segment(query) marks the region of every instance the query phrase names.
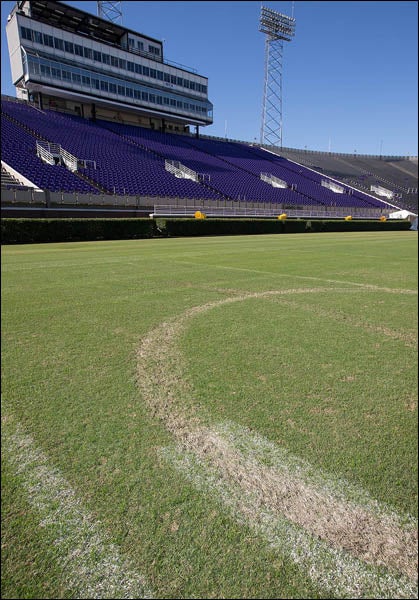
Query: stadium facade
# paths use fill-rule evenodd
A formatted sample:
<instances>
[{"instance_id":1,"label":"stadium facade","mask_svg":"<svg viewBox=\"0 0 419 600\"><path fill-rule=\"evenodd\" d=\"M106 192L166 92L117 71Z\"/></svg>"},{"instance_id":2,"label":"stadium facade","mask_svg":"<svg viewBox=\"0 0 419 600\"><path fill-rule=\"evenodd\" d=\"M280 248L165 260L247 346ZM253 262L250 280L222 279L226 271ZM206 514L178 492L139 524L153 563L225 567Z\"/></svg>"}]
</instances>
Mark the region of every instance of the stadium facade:
<instances>
[{"instance_id":1,"label":"stadium facade","mask_svg":"<svg viewBox=\"0 0 419 600\"><path fill-rule=\"evenodd\" d=\"M163 42L57 1L47 0L18 1L9 16L6 28L13 84L18 98L30 101L41 109L55 109L87 118L121 121L160 131L187 132L191 124L197 129L213 123L213 107L208 98L208 79L191 69L177 65L165 60Z\"/></svg>"}]
</instances>

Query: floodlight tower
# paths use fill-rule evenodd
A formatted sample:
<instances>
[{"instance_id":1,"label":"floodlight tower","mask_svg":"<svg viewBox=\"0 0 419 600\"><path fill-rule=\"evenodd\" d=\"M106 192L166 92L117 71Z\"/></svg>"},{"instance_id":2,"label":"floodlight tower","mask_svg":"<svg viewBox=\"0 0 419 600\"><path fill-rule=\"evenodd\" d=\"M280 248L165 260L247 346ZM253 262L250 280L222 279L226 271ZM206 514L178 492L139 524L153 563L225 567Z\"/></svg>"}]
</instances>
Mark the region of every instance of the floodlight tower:
<instances>
[{"instance_id":1,"label":"floodlight tower","mask_svg":"<svg viewBox=\"0 0 419 600\"><path fill-rule=\"evenodd\" d=\"M121 1L97 1L97 9L99 17L110 21L114 23L122 25L122 16Z\"/></svg>"},{"instance_id":2,"label":"floodlight tower","mask_svg":"<svg viewBox=\"0 0 419 600\"><path fill-rule=\"evenodd\" d=\"M295 32L295 18L289 17L271 9L262 6L261 11L259 32L265 33L265 73L261 133L261 144L267 144L282 147L282 69L283 41L290 41Z\"/></svg>"}]
</instances>

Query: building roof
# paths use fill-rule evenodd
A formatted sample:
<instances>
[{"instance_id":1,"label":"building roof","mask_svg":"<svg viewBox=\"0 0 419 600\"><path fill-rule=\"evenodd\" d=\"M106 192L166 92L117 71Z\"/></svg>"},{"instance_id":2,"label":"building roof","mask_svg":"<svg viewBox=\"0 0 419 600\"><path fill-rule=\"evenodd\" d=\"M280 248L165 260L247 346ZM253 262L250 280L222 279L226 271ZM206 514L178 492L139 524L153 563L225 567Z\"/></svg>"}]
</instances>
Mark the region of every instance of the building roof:
<instances>
[{"instance_id":1,"label":"building roof","mask_svg":"<svg viewBox=\"0 0 419 600\"><path fill-rule=\"evenodd\" d=\"M29 5L32 18L56 27L75 33L82 33L90 36L100 41L107 42L111 44L118 44L124 34L129 33L136 35L140 35L146 39L161 45L161 41L150 37L141 33L128 29L123 26L101 18L92 14L70 6L62 2L51 0L25 0L23 1L18 1L16 9L26 13L25 5Z\"/></svg>"}]
</instances>

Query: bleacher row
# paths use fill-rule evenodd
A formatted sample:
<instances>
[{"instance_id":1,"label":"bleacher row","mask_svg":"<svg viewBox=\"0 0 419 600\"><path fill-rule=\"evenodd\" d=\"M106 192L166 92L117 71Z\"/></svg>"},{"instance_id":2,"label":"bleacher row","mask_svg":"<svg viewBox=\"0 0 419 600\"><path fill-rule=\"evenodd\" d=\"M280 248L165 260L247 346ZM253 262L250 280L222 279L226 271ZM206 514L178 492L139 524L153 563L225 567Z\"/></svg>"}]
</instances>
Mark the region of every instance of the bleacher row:
<instances>
[{"instance_id":1,"label":"bleacher row","mask_svg":"<svg viewBox=\"0 0 419 600\"><path fill-rule=\"evenodd\" d=\"M293 162L254 146L238 143L163 133L135 126L99 120L94 122L53 111L40 111L24 103L2 100L2 158L5 162L40 188L56 191L88 193L92 194L107 193L215 200L234 200L276 203L289 206L309 206L383 208L387 203L344 185L345 193L338 194L320 184L324 176ZM41 139L58 144L81 160L95 161L96 167L79 168L79 174L71 172L61 165L47 165L36 154L36 139ZM201 182L176 177L165 169L165 160L174 160L205 176ZM289 188L275 188L260 179L260 173L268 173L288 183Z\"/></svg>"}]
</instances>

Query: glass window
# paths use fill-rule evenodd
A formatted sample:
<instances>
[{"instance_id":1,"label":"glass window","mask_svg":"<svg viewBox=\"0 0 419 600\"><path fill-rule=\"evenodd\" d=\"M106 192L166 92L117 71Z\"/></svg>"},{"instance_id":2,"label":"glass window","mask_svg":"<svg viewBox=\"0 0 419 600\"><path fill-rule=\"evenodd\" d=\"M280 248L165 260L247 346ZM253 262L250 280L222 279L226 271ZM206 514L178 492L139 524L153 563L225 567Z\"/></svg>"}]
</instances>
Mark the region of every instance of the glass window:
<instances>
[{"instance_id":1,"label":"glass window","mask_svg":"<svg viewBox=\"0 0 419 600\"><path fill-rule=\"evenodd\" d=\"M142 72L141 65L136 63L135 66L135 73L137 74L141 74Z\"/></svg>"},{"instance_id":2,"label":"glass window","mask_svg":"<svg viewBox=\"0 0 419 600\"><path fill-rule=\"evenodd\" d=\"M195 90L195 82L191 81L190 84L190 88L191 90Z\"/></svg>"},{"instance_id":3,"label":"glass window","mask_svg":"<svg viewBox=\"0 0 419 600\"><path fill-rule=\"evenodd\" d=\"M156 71L155 69L151 69L150 67L150 77L154 78L155 80L156 76Z\"/></svg>"},{"instance_id":4,"label":"glass window","mask_svg":"<svg viewBox=\"0 0 419 600\"><path fill-rule=\"evenodd\" d=\"M163 98L163 103L166 105L170 105L170 99L166 97Z\"/></svg>"},{"instance_id":5,"label":"glass window","mask_svg":"<svg viewBox=\"0 0 419 600\"><path fill-rule=\"evenodd\" d=\"M41 44L43 43L43 37L41 32L37 31L33 31L34 39L35 42Z\"/></svg>"},{"instance_id":6,"label":"glass window","mask_svg":"<svg viewBox=\"0 0 419 600\"><path fill-rule=\"evenodd\" d=\"M126 60L124 59L119 59L119 68L124 69L126 69Z\"/></svg>"},{"instance_id":7,"label":"glass window","mask_svg":"<svg viewBox=\"0 0 419 600\"><path fill-rule=\"evenodd\" d=\"M109 65L110 63L110 55L103 53L102 54L102 62Z\"/></svg>"},{"instance_id":8,"label":"glass window","mask_svg":"<svg viewBox=\"0 0 419 600\"><path fill-rule=\"evenodd\" d=\"M118 57L111 55L111 65L115 67L117 67L119 66L119 62Z\"/></svg>"},{"instance_id":9,"label":"glass window","mask_svg":"<svg viewBox=\"0 0 419 600\"><path fill-rule=\"evenodd\" d=\"M139 50L143 50L144 49L144 45L142 41L137 41L137 46Z\"/></svg>"},{"instance_id":10,"label":"glass window","mask_svg":"<svg viewBox=\"0 0 419 600\"><path fill-rule=\"evenodd\" d=\"M22 38L28 40L32 41L32 33L31 29L21 26L21 34Z\"/></svg>"},{"instance_id":11,"label":"glass window","mask_svg":"<svg viewBox=\"0 0 419 600\"><path fill-rule=\"evenodd\" d=\"M149 99L148 97L148 93L146 92L142 92L141 95L143 101L148 101Z\"/></svg>"},{"instance_id":12,"label":"glass window","mask_svg":"<svg viewBox=\"0 0 419 600\"><path fill-rule=\"evenodd\" d=\"M71 72L63 69L62 72L62 79L64 80L71 81Z\"/></svg>"},{"instance_id":13,"label":"glass window","mask_svg":"<svg viewBox=\"0 0 419 600\"><path fill-rule=\"evenodd\" d=\"M82 82L85 86L86 85L90 86L91 84L90 77L83 75L82 76Z\"/></svg>"},{"instance_id":14,"label":"glass window","mask_svg":"<svg viewBox=\"0 0 419 600\"><path fill-rule=\"evenodd\" d=\"M61 73L60 69L53 67L51 67L51 73L52 77L56 78L57 79L61 79Z\"/></svg>"},{"instance_id":15,"label":"glass window","mask_svg":"<svg viewBox=\"0 0 419 600\"><path fill-rule=\"evenodd\" d=\"M92 78L91 81L92 81L92 85L95 89L99 90L100 88L100 80L96 78Z\"/></svg>"},{"instance_id":16,"label":"glass window","mask_svg":"<svg viewBox=\"0 0 419 600\"><path fill-rule=\"evenodd\" d=\"M51 67L41 64L40 67L41 74L45 75L49 77L51 75L50 68Z\"/></svg>"},{"instance_id":17,"label":"glass window","mask_svg":"<svg viewBox=\"0 0 419 600\"><path fill-rule=\"evenodd\" d=\"M100 84L101 91L108 91L108 82L101 79Z\"/></svg>"},{"instance_id":18,"label":"glass window","mask_svg":"<svg viewBox=\"0 0 419 600\"><path fill-rule=\"evenodd\" d=\"M54 36L54 46L55 48L63 51L64 49L64 42L62 39L56 38Z\"/></svg>"},{"instance_id":19,"label":"glass window","mask_svg":"<svg viewBox=\"0 0 419 600\"><path fill-rule=\"evenodd\" d=\"M70 53L74 53L74 47L73 43L66 41L64 43L65 47L65 51Z\"/></svg>"},{"instance_id":20,"label":"glass window","mask_svg":"<svg viewBox=\"0 0 419 600\"><path fill-rule=\"evenodd\" d=\"M157 79L163 81L163 72L162 72L158 70L157 71Z\"/></svg>"},{"instance_id":21,"label":"glass window","mask_svg":"<svg viewBox=\"0 0 419 600\"><path fill-rule=\"evenodd\" d=\"M133 62L129 61L127 61L127 67L128 71L135 72L135 66Z\"/></svg>"},{"instance_id":22,"label":"glass window","mask_svg":"<svg viewBox=\"0 0 419 600\"><path fill-rule=\"evenodd\" d=\"M175 84L176 84L176 76L174 75L170 75L170 83Z\"/></svg>"},{"instance_id":23,"label":"glass window","mask_svg":"<svg viewBox=\"0 0 419 600\"><path fill-rule=\"evenodd\" d=\"M132 98L134 96L133 92L133 88L130 87L126 87L126 96Z\"/></svg>"},{"instance_id":24,"label":"glass window","mask_svg":"<svg viewBox=\"0 0 419 600\"><path fill-rule=\"evenodd\" d=\"M88 59L92 59L92 49L85 47L83 48L84 56L84 57Z\"/></svg>"},{"instance_id":25,"label":"glass window","mask_svg":"<svg viewBox=\"0 0 419 600\"><path fill-rule=\"evenodd\" d=\"M81 77L78 73L74 73L73 71L72 75L72 79L74 83L80 83L81 81Z\"/></svg>"},{"instance_id":26,"label":"glass window","mask_svg":"<svg viewBox=\"0 0 419 600\"><path fill-rule=\"evenodd\" d=\"M112 93L116 94L117 92L117 85L113 83L109 83L109 91Z\"/></svg>"},{"instance_id":27,"label":"glass window","mask_svg":"<svg viewBox=\"0 0 419 600\"><path fill-rule=\"evenodd\" d=\"M43 41L44 45L54 48L54 40L53 36L45 34L43 34Z\"/></svg>"},{"instance_id":28,"label":"glass window","mask_svg":"<svg viewBox=\"0 0 419 600\"><path fill-rule=\"evenodd\" d=\"M134 98L138 100L142 99L141 98L141 93L138 89L134 89Z\"/></svg>"},{"instance_id":29,"label":"glass window","mask_svg":"<svg viewBox=\"0 0 419 600\"><path fill-rule=\"evenodd\" d=\"M149 71L150 71L149 67L143 66L143 75L145 76L149 76Z\"/></svg>"},{"instance_id":30,"label":"glass window","mask_svg":"<svg viewBox=\"0 0 419 600\"><path fill-rule=\"evenodd\" d=\"M176 100L174 99L170 99L170 106L176 107Z\"/></svg>"},{"instance_id":31,"label":"glass window","mask_svg":"<svg viewBox=\"0 0 419 600\"><path fill-rule=\"evenodd\" d=\"M164 73L164 81L170 83L170 74L166 73Z\"/></svg>"},{"instance_id":32,"label":"glass window","mask_svg":"<svg viewBox=\"0 0 419 600\"><path fill-rule=\"evenodd\" d=\"M156 100L157 104L162 105L163 103L163 99L162 97L158 95L156 98Z\"/></svg>"},{"instance_id":33,"label":"glass window","mask_svg":"<svg viewBox=\"0 0 419 600\"><path fill-rule=\"evenodd\" d=\"M157 102L156 101L156 99L155 94L151 94L150 92L149 97L149 101L153 103Z\"/></svg>"},{"instance_id":34,"label":"glass window","mask_svg":"<svg viewBox=\"0 0 419 600\"><path fill-rule=\"evenodd\" d=\"M177 77L177 82L176 82L178 86L183 86L183 79L179 77Z\"/></svg>"},{"instance_id":35,"label":"glass window","mask_svg":"<svg viewBox=\"0 0 419 600\"><path fill-rule=\"evenodd\" d=\"M83 47L81 45L77 44L75 44L74 47L75 51L75 55L83 57L84 53L83 51Z\"/></svg>"},{"instance_id":36,"label":"glass window","mask_svg":"<svg viewBox=\"0 0 419 600\"><path fill-rule=\"evenodd\" d=\"M93 51L93 59L96 61L101 62L102 58L102 56L101 52L94 50Z\"/></svg>"},{"instance_id":37,"label":"glass window","mask_svg":"<svg viewBox=\"0 0 419 600\"><path fill-rule=\"evenodd\" d=\"M121 85L118 85L118 94L121 95L125 96L125 86Z\"/></svg>"}]
</instances>

